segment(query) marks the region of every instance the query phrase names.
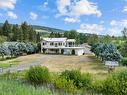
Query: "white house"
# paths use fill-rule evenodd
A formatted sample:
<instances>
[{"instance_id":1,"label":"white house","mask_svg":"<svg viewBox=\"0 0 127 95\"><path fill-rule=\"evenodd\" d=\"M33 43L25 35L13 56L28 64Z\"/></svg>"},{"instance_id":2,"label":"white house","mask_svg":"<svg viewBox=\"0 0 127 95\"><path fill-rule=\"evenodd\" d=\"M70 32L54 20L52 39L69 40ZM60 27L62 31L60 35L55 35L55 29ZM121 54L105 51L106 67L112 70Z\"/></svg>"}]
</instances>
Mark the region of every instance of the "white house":
<instances>
[{"instance_id":1,"label":"white house","mask_svg":"<svg viewBox=\"0 0 127 95\"><path fill-rule=\"evenodd\" d=\"M44 53L48 53L63 54L68 54L79 55L83 55L84 54L84 50L85 48L84 47L76 46L75 43L76 42L75 39L60 38L42 38L41 45L41 52Z\"/></svg>"}]
</instances>

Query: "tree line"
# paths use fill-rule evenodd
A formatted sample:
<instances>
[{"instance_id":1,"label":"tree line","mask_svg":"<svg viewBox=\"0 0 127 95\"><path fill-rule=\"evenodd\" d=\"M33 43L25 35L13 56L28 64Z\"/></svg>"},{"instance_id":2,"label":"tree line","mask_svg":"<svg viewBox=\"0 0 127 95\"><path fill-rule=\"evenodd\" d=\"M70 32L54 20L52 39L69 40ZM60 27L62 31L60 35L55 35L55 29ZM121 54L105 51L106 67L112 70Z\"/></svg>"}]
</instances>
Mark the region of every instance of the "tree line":
<instances>
[{"instance_id":1,"label":"tree line","mask_svg":"<svg viewBox=\"0 0 127 95\"><path fill-rule=\"evenodd\" d=\"M57 38L66 37L69 39L75 39L77 44L80 44L87 43L91 45L95 43L100 43L98 42L103 43L110 43L112 39L113 39L115 38L108 35L102 36L100 36L95 34L91 34L79 33L75 30L69 30L71 31L67 31L63 33L51 32L49 36L49 37L53 38Z\"/></svg>"},{"instance_id":2,"label":"tree line","mask_svg":"<svg viewBox=\"0 0 127 95\"><path fill-rule=\"evenodd\" d=\"M32 42L36 43L37 41L37 44L40 40L40 36L38 32L37 34L36 31L31 27L33 26L28 25L27 22L23 22L21 25L15 24L11 24L6 20L2 26L1 28L0 26L0 41L1 43L6 41L10 41L25 42Z\"/></svg>"},{"instance_id":3,"label":"tree line","mask_svg":"<svg viewBox=\"0 0 127 95\"><path fill-rule=\"evenodd\" d=\"M26 42L28 43L20 42L5 42L1 44L0 45L0 58L4 59L6 57L7 58L11 58L20 56L29 54L33 54L39 52L39 47L38 49L37 45L34 44L29 42L30 43Z\"/></svg>"}]
</instances>

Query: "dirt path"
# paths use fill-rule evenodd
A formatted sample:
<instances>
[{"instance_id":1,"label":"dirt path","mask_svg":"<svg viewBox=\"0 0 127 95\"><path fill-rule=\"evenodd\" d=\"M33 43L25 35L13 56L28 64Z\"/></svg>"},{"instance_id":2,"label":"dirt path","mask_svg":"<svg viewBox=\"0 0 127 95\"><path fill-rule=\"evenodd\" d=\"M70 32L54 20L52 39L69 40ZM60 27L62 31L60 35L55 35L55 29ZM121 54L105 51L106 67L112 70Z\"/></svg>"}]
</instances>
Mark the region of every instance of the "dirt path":
<instances>
[{"instance_id":1,"label":"dirt path","mask_svg":"<svg viewBox=\"0 0 127 95\"><path fill-rule=\"evenodd\" d=\"M34 54L36 55L23 56L16 59L16 60L20 61L20 64L16 65L11 66L13 67L5 68L1 68L0 70L0 74L8 72L12 72L21 71L27 69L32 66L40 65L44 62L48 60L51 56L38 54Z\"/></svg>"}]
</instances>

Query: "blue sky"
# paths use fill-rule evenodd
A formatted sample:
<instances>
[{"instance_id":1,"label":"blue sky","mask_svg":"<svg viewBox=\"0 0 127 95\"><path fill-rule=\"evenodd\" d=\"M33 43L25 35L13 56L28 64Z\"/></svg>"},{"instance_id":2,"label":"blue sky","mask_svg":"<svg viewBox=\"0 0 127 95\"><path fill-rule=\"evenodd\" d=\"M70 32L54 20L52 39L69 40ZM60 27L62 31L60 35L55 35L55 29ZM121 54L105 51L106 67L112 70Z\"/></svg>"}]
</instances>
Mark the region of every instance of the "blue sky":
<instances>
[{"instance_id":1,"label":"blue sky","mask_svg":"<svg viewBox=\"0 0 127 95\"><path fill-rule=\"evenodd\" d=\"M79 32L86 33L105 34L112 35L117 35L115 36L121 35L121 30L125 27L127 27L127 0L0 0L0 22L4 22L6 19L10 22L13 23L17 23L19 24L24 21L27 21L29 24L40 25L57 28L67 30L75 29Z\"/></svg>"}]
</instances>

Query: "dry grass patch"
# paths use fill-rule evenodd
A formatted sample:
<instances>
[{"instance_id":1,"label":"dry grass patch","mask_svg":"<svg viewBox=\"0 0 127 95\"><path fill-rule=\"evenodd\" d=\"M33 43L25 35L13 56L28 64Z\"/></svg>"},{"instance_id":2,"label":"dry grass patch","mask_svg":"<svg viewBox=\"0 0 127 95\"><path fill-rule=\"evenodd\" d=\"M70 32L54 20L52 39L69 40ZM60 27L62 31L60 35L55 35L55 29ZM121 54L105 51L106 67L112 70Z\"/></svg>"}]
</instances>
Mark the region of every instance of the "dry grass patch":
<instances>
[{"instance_id":1,"label":"dry grass patch","mask_svg":"<svg viewBox=\"0 0 127 95\"><path fill-rule=\"evenodd\" d=\"M44 55L37 54L33 54L33 55L22 56L15 58L5 60L1 61L0 62L0 67L4 67L5 68L10 67L10 65L16 65L21 64L25 64L33 62L37 60Z\"/></svg>"},{"instance_id":2,"label":"dry grass patch","mask_svg":"<svg viewBox=\"0 0 127 95\"><path fill-rule=\"evenodd\" d=\"M42 66L46 66L51 72L61 72L65 70L78 69L80 69L82 73L83 72L88 72L93 74L97 74L98 76L98 73L101 73L102 75L107 73L107 70L103 63L96 58L94 58L96 57L92 55L76 56L72 56L58 55L54 55L54 57L49 58L47 61L42 63Z\"/></svg>"}]
</instances>

